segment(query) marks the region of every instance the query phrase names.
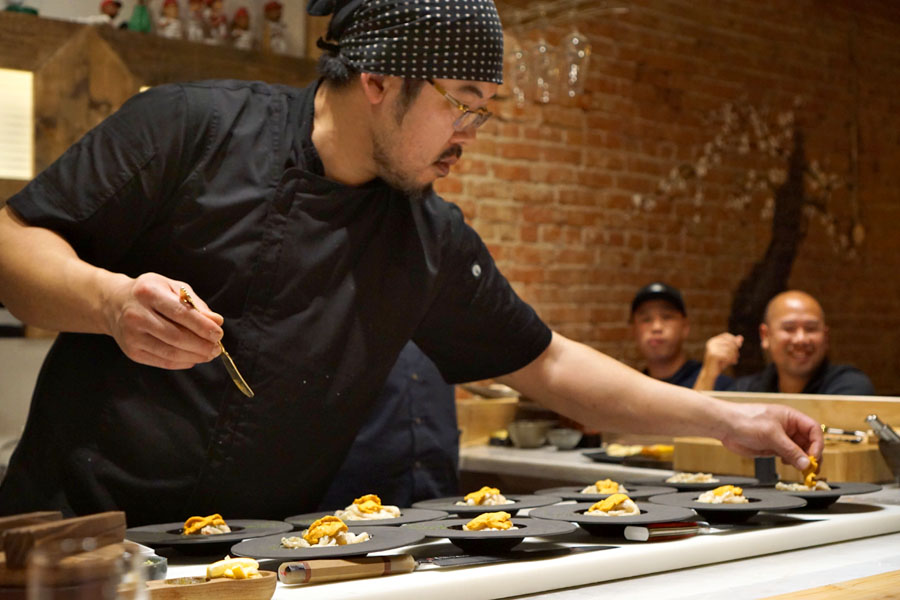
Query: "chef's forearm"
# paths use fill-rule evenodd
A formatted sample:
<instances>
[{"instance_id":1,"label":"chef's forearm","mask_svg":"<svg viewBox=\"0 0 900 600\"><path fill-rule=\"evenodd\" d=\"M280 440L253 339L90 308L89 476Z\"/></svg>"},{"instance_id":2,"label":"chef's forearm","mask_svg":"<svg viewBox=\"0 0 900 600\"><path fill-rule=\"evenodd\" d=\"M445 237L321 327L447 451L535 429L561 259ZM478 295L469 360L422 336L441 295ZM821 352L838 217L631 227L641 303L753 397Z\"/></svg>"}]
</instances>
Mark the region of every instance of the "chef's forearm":
<instances>
[{"instance_id":1,"label":"chef's forearm","mask_svg":"<svg viewBox=\"0 0 900 600\"><path fill-rule=\"evenodd\" d=\"M720 438L724 435L731 408L728 403L704 396L689 389L668 384L653 379L587 346L554 334L551 344L540 357L524 368L501 379L505 383L559 413L602 431L663 434L698 435Z\"/></svg>"},{"instance_id":2,"label":"chef's forearm","mask_svg":"<svg viewBox=\"0 0 900 600\"><path fill-rule=\"evenodd\" d=\"M28 225L5 206L0 212L0 299L12 314L27 324L56 331L71 331L91 333L109 333L103 310L107 291L127 276L97 268L81 260L69 243L53 231Z\"/></svg>"}]
</instances>

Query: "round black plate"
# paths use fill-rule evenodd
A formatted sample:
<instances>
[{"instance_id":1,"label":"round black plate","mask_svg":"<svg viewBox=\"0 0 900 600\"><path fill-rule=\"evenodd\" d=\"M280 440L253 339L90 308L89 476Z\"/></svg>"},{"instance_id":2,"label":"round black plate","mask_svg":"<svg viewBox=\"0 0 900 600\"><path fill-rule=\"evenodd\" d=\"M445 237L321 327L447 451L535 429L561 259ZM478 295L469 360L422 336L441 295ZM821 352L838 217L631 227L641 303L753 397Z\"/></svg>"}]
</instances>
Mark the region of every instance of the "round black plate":
<instances>
[{"instance_id":1,"label":"round black plate","mask_svg":"<svg viewBox=\"0 0 900 600\"><path fill-rule=\"evenodd\" d=\"M331 546L312 548L285 548L281 546L281 539L291 535L274 535L247 540L234 545L231 549L233 555L258 559L299 560L359 556L374 552L386 550L417 543L425 537L424 533L404 527L385 527L363 526L361 527L349 527L349 531L356 533L367 532L371 535L369 541L341 546Z\"/></svg>"},{"instance_id":2,"label":"round black plate","mask_svg":"<svg viewBox=\"0 0 900 600\"><path fill-rule=\"evenodd\" d=\"M376 526L392 526L441 519L447 517L448 513L444 511L413 508L403 508L399 517L387 519L354 520L346 519L345 523L349 526L371 525ZM327 515L333 515L335 511L302 514L288 517L284 520L299 529L305 529L316 520Z\"/></svg>"},{"instance_id":3,"label":"round black plate","mask_svg":"<svg viewBox=\"0 0 900 600\"><path fill-rule=\"evenodd\" d=\"M604 536L612 536L621 535L625 526L667 522L675 522L696 519L696 514L691 509L675 506L664 506L659 504L645 503L636 503L642 514L631 516L618 516L606 517L583 514L592 506L593 502L582 503L557 505L538 508L531 511L530 515L538 519L543 519L574 522L593 535Z\"/></svg>"},{"instance_id":4,"label":"round black plate","mask_svg":"<svg viewBox=\"0 0 900 600\"><path fill-rule=\"evenodd\" d=\"M186 536L181 533L184 522L176 522L130 528L126 530L126 539L154 548L172 546L180 549L189 548L205 551L223 544L232 544L237 541L291 531L293 527L284 521L228 519L226 522L233 531L229 533L210 535L194 535Z\"/></svg>"},{"instance_id":5,"label":"round black plate","mask_svg":"<svg viewBox=\"0 0 900 600\"><path fill-rule=\"evenodd\" d=\"M625 456L609 456L605 450L594 450L581 453L595 462L611 463L616 464L621 464L624 460Z\"/></svg>"},{"instance_id":6,"label":"round black plate","mask_svg":"<svg viewBox=\"0 0 900 600\"><path fill-rule=\"evenodd\" d=\"M806 509L817 510L826 508L838 500L839 496L869 493L881 490L881 485L861 482L827 482L832 490L806 491L784 491L773 488L764 488L775 493L795 496L806 500Z\"/></svg>"},{"instance_id":7,"label":"round black plate","mask_svg":"<svg viewBox=\"0 0 900 600\"><path fill-rule=\"evenodd\" d=\"M716 482L692 483L681 483L667 482L668 476L655 478L636 480L630 480L625 482L626 488L630 485L640 486L651 485L657 485L675 488L680 491L693 491L698 490L703 491L726 485L734 485L744 487L752 487L756 486L760 483L756 478L714 474L712 475L719 480Z\"/></svg>"},{"instance_id":8,"label":"round black plate","mask_svg":"<svg viewBox=\"0 0 900 600\"><path fill-rule=\"evenodd\" d=\"M466 531L461 527L472 519L451 519L423 522L406 525L402 529L414 529L429 537L447 538L455 545L467 552L477 554L505 552L520 544L526 537L545 537L572 533L576 528L572 523L558 522L529 518L515 518L511 520L518 529L498 531Z\"/></svg>"},{"instance_id":9,"label":"round black plate","mask_svg":"<svg viewBox=\"0 0 900 600\"><path fill-rule=\"evenodd\" d=\"M485 512L505 511L514 516L519 510L544 506L556 503L562 499L558 496L528 495L503 495L509 500L513 500L512 504L481 506L455 505L456 501L463 501L463 496L448 497L415 502L412 507L428 509L442 510L452 514L476 516Z\"/></svg>"},{"instance_id":10,"label":"round black plate","mask_svg":"<svg viewBox=\"0 0 900 600\"><path fill-rule=\"evenodd\" d=\"M710 504L697 502L696 498L703 492L697 490L651 497L649 502L670 506L677 506L692 509L712 523L738 523L746 520L760 511L773 511L777 512L804 507L806 503L804 499L766 490L748 489L742 494L751 501L744 504Z\"/></svg>"},{"instance_id":11,"label":"round black plate","mask_svg":"<svg viewBox=\"0 0 900 600\"><path fill-rule=\"evenodd\" d=\"M535 493L562 497L565 500L591 501L595 502L606 498L612 494L586 493L580 493L588 484L581 486L556 487L539 490ZM628 490L627 494L632 500L641 499L645 499L655 495L659 495L669 493L674 493L677 491L675 487L652 486L626 486Z\"/></svg>"}]
</instances>

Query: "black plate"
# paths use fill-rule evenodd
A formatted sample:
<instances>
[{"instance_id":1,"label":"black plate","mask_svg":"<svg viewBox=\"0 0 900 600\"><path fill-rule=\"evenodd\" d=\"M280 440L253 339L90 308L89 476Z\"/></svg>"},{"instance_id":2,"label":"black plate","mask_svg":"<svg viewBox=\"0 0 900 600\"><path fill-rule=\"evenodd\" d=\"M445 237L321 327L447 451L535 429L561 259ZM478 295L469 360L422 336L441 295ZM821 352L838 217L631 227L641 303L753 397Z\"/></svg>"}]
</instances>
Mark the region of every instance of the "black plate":
<instances>
[{"instance_id":1,"label":"black plate","mask_svg":"<svg viewBox=\"0 0 900 600\"><path fill-rule=\"evenodd\" d=\"M798 497L806 500L806 509L817 510L826 508L838 500L841 495L851 495L869 493L881 490L881 485L861 482L827 482L832 490L808 491L784 491L773 488L765 488L765 490L780 494L785 494Z\"/></svg>"},{"instance_id":2,"label":"black plate","mask_svg":"<svg viewBox=\"0 0 900 600\"><path fill-rule=\"evenodd\" d=\"M558 496L503 494L509 500L513 500L512 504L481 506L455 505L456 501L463 501L463 496L448 497L415 502L412 507L427 509L442 510L452 514L476 516L485 512L506 511L513 517L519 510L544 506L556 503L562 499Z\"/></svg>"},{"instance_id":3,"label":"black plate","mask_svg":"<svg viewBox=\"0 0 900 600\"><path fill-rule=\"evenodd\" d=\"M581 453L595 462L611 463L616 464L621 464L625 457L623 456L611 456L607 454L605 450L594 450Z\"/></svg>"},{"instance_id":4,"label":"black plate","mask_svg":"<svg viewBox=\"0 0 900 600\"><path fill-rule=\"evenodd\" d=\"M695 519L697 515L691 509L675 506L664 506L659 504L645 503L636 503L642 514L631 516L616 516L610 517L596 516L584 514L594 502L584 502L582 503L555 505L535 509L530 512L530 516L540 519L574 522L593 535L604 536L615 536L623 534L625 526L669 522L677 522Z\"/></svg>"},{"instance_id":5,"label":"black plate","mask_svg":"<svg viewBox=\"0 0 900 600\"><path fill-rule=\"evenodd\" d=\"M746 520L760 511L772 511L777 512L800 508L806 506L806 501L801 498L767 490L753 489L746 489L742 494L751 501L744 504L708 504L695 501L702 491L696 490L651 497L649 502L671 506L678 506L692 509L712 523L738 523Z\"/></svg>"},{"instance_id":6,"label":"black plate","mask_svg":"<svg viewBox=\"0 0 900 600\"><path fill-rule=\"evenodd\" d=\"M536 494L542 494L561 497L565 500L591 501L595 502L606 498L613 494L585 493L580 493L588 484L574 487L570 486L549 488L537 491ZM659 495L669 493L674 493L677 491L675 487L652 486L626 486L628 490L627 494L632 500L641 499L645 499L655 495Z\"/></svg>"},{"instance_id":7,"label":"black plate","mask_svg":"<svg viewBox=\"0 0 900 600\"><path fill-rule=\"evenodd\" d=\"M695 483L679 483L667 482L668 476L636 480L630 480L625 482L626 487L630 485L640 486L649 485L658 485L675 488L681 491L704 491L727 485L734 485L744 487L752 487L756 486L760 483L756 478L714 474L712 475L720 481L715 482Z\"/></svg>"},{"instance_id":8,"label":"black plate","mask_svg":"<svg viewBox=\"0 0 900 600\"><path fill-rule=\"evenodd\" d=\"M247 540L234 545L231 549L232 555L256 558L254 559L299 560L360 556L373 552L386 550L417 543L425 537L424 533L404 527L385 527L363 526L347 528L354 533L368 532L370 537L369 541L341 546L331 546L316 548L282 548L281 543L282 537L290 537L290 535L274 535Z\"/></svg>"},{"instance_id":9,"label":"black plate","mask_svg":"<svg viewBox=\"0 0 900 600\"><path fill-rule=\"evenodd\" d=\"M403 508L399 517L388 519L355 520L347 519L343 521L349 526L371 525L376 526L392 526L441 519L447 517L448 513L443 511L413 508ZM288 517L284 520L300 530L306 528L316 520L327 515L333 515L335 511L302 514Z\"/></svg>"},{"instance_id":10,"label":"black plate","mask_svg":"<svg viewBox=\"0 0 900 600\"><path fill-rule=\"evenodd\" d=\"M515 518L511 520L518 529L498 531L466 531L461 527L472 519L451 519L423 522L406 525L402 529L414 529L429 537L447 538L454 544L466 552L476 554L505 552L518 545L527 537L544 537L567 534L577 530L573 523L558 522L529 518Z\"/></svg>"},{"instance_id":11,"label":"black plate","mask_svg":"<svg viewBox=\"0 0 900 600\"><path fill-rule=\"evenodd\" d=\"M236 541L287 532L294 528L285 521L228 519L227 523L232 530L231 533L208 535L194 535L186 536L181 533L184 522L176 522L130 528L126 530L126 539L154 548L172 546L181 549L189 549L216 552L215 548L223 544L231 545Z\"/></svg>"}]
</instances>

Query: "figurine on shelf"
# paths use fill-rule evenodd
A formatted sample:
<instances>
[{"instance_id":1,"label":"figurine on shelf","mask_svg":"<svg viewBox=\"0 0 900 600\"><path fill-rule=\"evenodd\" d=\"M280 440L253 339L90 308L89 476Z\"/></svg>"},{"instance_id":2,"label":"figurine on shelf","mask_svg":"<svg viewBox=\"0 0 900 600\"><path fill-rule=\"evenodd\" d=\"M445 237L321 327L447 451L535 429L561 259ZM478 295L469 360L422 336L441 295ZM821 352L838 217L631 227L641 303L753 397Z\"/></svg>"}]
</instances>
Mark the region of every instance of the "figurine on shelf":
<instances>
[{"instance_id":1,"label":"figurine on shelf","mask_svg":"<svg viewBox=\"0 0 900 600\"><path fill-rule=\"evenodd\" d=\"M207 36L204 41L209 44L214 45L222 45L228 38L228 20L224 10L224 4L223 0L206 0L207 6L206 24L207 26Z\"/></svg>"},{"instance_id":2,"label":"figurine on shelf","mask_svg":"<svg viewBox=\"0 0 900 600\"><path fill-rule=\"evenodd\" d=\"M107 23L111 25L117 25L119 13L121 9L122 3L117 0L102 0L100 5L101 17L106 17Z\"/></svg>"},{"instance_id":3,"label":"figurine on shelf","mask_svg":"<svg viewBox=\"0 0 900 600\"><path fill-rule=\"evenodd\" d=\"M148 9L146 5L147 0L138 0L133 9L132 14L127 24L128 30L144 33L150 33L152 29L152 20Z\"/></svg>"},{"instance_id":4,"label":"figurine on shelf","mask_svg":"<svg viewBox=\"0 0 900 600\"><path fill-rule=\"evenodd\" d=\"M163 37L171 39L182 39L183 35L183 28L182 23L179 17L179 8L177 0L165 0L163 4L161 16L157 19L156 28L157 34Z\"/></svg>"},{"instance_id":5,"label":"figurine on shelf","mask_svg":"<svg viewBox=\"0 0 900 600\"><path fill-rule=\"evenodd\" d=\"M25 14L33 15L37 16L39 14L37 9L29 7L23 6L24 0L6 0L7 7L4 10L8 12L15 12Z\"/></svg>"},{"instance_id":6,"label":"figurine on shelf","mask_svg":"<svg viewBox=\"0 0 900 600\"><path fill-rule=\"evenodd\" d=\"M250 27L250 19L248 10L244 7L240 7L236 12L232 21L230 36L234 47L243 50L253 50L254 37Z\"/></svg>"},{"instance_id":7,"label":"figurine on shelf","mask_svg":"<svg viewBox=\"0 0 900 600\"><path fill-rule=\"evenodd\" d=\"M280 54L287 54L287 42L285 28L282 22L282 3L274 0L266 3L264 7L265 21L263 31L263 40L262 45L264 51Z\"/></svg>"},{"instance_id":8,"label":"figurine on shelf","mask_svg":"<svg viewBox=\"0 0 900 600\"><path fill-rule=\"evenodd\" d=\"M204 0L189 0L189 13L186 22L186 39L195 42L202 42L206 37L206 10Z\"/></svg>"}]
</instances>

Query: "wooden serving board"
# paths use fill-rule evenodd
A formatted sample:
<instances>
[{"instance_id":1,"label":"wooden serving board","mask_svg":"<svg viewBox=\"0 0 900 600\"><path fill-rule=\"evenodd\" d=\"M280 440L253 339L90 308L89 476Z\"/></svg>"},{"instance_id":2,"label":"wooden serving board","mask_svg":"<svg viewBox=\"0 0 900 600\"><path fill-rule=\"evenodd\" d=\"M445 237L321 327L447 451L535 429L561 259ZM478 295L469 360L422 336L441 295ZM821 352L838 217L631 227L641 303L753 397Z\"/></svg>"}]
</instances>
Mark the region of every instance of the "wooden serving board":
<instances>
[{"instance_id":1,"label":"wooden serving board","mask_svg":"<svg viewBox=\"0 0 900 600\"><path fill-rule=\"evenodd\" d=\"M877 483L894 481L894 476L881 453L877 444L867 443L856 444L846 443L826 444L820 470L820 476L831 481L871 482ZM727 449L717 440L711 438L689 437L681 437L674 440L675 449L674 454L673 469L677 471L701 472L747 476L755 476L755 464L753 459L740 456ZM796 469L777 460L776 465L779 478L784 481L802 481L802 474Z\"/></svg>"},{"instance_id":2,"label":"wooden serving board","mask_svg":"<svg viewBox=\"0 0 900 600\"><path fill-rule=\"evenodd\" d=\"M197 577L147 581L151 600L269 600L274 594L277 583L277 576L276 572L260 570L262 577L242 580L219 578L207 581L203 578ZM199 580L193 583L177 583L190 580Z\"/></svg>"},{"instance_id":3,"label":"wooden serving board","mask_svg":"<svg viewBox=\"0 0 900 600\"><path fill-rule=\"evenodd\" d=\"M791 593L770 597L766 600L843 600L850 598L857 600L887 600L900 598L900 571L893 571L888 573L870 576Z\"/></svg>"}]
</instances>

